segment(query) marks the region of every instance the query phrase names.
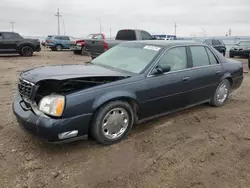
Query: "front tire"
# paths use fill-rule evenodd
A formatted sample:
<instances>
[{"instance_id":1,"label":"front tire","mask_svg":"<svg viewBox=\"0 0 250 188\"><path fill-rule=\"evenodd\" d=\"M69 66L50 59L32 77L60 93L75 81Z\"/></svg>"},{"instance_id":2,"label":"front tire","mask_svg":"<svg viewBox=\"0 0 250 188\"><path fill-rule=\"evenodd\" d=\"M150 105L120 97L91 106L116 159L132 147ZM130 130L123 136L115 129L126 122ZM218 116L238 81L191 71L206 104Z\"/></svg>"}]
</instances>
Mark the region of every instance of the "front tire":
<instances>
[{"instance_id":1,"label":"front tire","mask_svg":"<svg viewBox=\"0 0 250 188\"><path fill-rule=\"evenodd\" d=\"M21 48L20 55L25 57L29 57L33 56L33 52L34 52L33 48L29 46L25 46Z\"/></svg>"},{"instance_id":2,"label":"front tire","mask_svg":"<svg viewBox=\"0 0 250 188\"><path fill-rule=\"evenodd\" d=\"M230 90L230 83L226 78L224 81L223 79L217 88L212 98L211 97L210 105L215 107L219 107L224 105L226 102L228 98Z\"/></svg>"},{"instance_id":3,"label":"front tire","mask_svg":"<svg viewBox=\"0 0 250 188\"><path fill-rule=\"evenodd\" d=\"M119 142L125 138L129 133L130 132L134 122L134 113L132 107L127 102L119 101L112 101L103 106L98 110L94 116L91 128L91 133L94 139L99 143L105 145L110 145Z\"/></svg>"}]
</instances>

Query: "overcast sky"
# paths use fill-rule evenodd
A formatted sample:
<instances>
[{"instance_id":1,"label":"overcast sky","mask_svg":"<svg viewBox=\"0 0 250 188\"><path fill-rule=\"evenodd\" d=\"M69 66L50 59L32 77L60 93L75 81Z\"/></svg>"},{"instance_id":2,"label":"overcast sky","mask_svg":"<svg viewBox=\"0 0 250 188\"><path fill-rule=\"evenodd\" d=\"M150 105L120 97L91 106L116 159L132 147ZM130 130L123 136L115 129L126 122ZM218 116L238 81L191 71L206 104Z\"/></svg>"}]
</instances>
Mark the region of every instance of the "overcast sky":
<instances>
[{"instance_id":1,"label":"overcast sky","mask_svg":"<svg viewBox=\"0 0 250 188\"><path fill-rule=\"evenodd\" d=\"M232 28L232 35L250 36L250 0L171 0L23 0L0 0L0 31L11 30L11 21L15 21L15 31L23 35L34 36L44 36L57 33L57 18L54 16L58 7L62 13L61 22L61 34L64 34L63 23L64 20L66 34L71 36L80 37L86 36L89 33L94 33L99 32L100 28L98 18L102 21L102 30L108 37L110 34L110 27L112 32L112 36L116 35L117 30L124 28L141 28L148 31L152 34L174 34L174 22L178 23L176 30L178 36L190 36L191 33L201 36L205 34L208 36L225 36L229 29Z\"/></svg>"}]
</instances>

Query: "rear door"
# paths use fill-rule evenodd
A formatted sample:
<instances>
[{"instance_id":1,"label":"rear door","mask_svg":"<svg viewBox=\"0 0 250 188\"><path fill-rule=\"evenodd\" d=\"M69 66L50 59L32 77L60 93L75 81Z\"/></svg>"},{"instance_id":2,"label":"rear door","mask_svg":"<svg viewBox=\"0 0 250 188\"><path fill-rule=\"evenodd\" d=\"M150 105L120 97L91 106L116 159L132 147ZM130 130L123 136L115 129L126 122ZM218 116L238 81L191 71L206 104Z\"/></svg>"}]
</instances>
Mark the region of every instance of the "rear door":
<instances>
[{"instance_id":1,"label":"rear door","mask_svg":"<svg viewBox=\"0 0 250 188\"><path fill-rule=\"evenodd\" d=\"M63 46L63 48L68 49L70 48L70 38L67 36L61 36L60 39Z\"/></svg>"},{"instance_id":2,"label":"rear door","mask_svg":"<svg viewBox=\"0 0 250 188\"><path fill-rule=\"evenodd\" d=\"M195 89L192 92L191 103L194 104L202 102L209 99L213 96L215 90L219 84L224 71L223 68L213 50L209 48L206 46L190 46L188 51L190 56L191 56L192 62L192 68L191 70L192 74L192 78L189 83L191 87Z\"/></svg>"}]
</instances>

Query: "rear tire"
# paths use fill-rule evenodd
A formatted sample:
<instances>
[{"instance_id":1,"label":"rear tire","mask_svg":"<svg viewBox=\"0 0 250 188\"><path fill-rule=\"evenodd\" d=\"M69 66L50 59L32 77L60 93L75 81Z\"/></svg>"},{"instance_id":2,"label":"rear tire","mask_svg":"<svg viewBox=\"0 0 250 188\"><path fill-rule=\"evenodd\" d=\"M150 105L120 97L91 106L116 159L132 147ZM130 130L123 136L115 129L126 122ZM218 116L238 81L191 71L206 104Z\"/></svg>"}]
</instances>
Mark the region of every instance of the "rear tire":
<instances>
[{"instance_id":1,"label":"rear tire","mask_svg":"<svg viewBox=\"0 0 250 188\"><path fill-rule=\"evenodd\" d=\"M56 51L62 51L62 46L60 45L56 45Z\"/></svg>"},{"instance_id":2,"label":"rear tire","mask_svg":"<svg viewBox=\"0 0 250 188\"><path fill-rule=\"evenodd\" d=\"M210 105L215 107L219 107L224 105L228 99L228 98L230 91L231 84L230 83L227 79L223 79L217 88L212 98L211 97Z\"/></svg>"},{"instance_id":3,"label":"rear tire","mask_svg":"<svg viewBox=\"0 0 250 188\"><path fill-rule=\"evenodd\" d=\"M92 123L91 130L91 134L94 139L99 143L105 145L109 145L114 144L121 141L122 140L128 135L131 130L134 123L134 113L132 107L127 102L119 101L112 101L101 107L95 114Z\"/></svg>"},{"instance_id":4,"label":"rear tire","mask_svg":"<svg viewBox=\"0 0 250 188\"><path fill-rule=\"evenodd\" d=\"M22 47L20 51L20 55L25 57L29 57L33 56L33 52L34 52L33 48L29 46L25 46L23 47Z\"/></svg>"},{"instance_id":5,"label":"rear tire","mask_svg":"<svg viewBox=\"0 0 250 188\"><path fill-rule=\"evenodd\" d=\"M234 58L234 56L229 54L230 59L231 58Z\"/></svg>"}]
</instances>

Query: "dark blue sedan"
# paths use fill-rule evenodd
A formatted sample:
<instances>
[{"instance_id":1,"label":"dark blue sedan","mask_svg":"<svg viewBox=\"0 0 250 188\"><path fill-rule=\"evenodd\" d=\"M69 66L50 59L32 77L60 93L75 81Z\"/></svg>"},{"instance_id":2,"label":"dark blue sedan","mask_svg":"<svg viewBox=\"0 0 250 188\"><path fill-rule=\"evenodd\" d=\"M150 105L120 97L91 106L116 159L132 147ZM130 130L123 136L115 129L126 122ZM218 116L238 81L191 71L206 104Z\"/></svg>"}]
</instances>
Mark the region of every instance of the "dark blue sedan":
<instances>
[{"instance_id":1,"label":"dark blue sedan","mask_svg":"<svg viewBox=\"0 0 250 188\"><path fill-rule=\"evenodd\" d=\"M171 41L155 40L153 41L138 41L124 42L107 51L87 64L47 66L39 67L23 72L20 76L18 87L18 93L13 102L13 110L20 125L23 129L47 142L58 143L81 139L90 135L102 144L109 145L120 141L128 135L134 124L138 123L205 103L218 107L225 104L231 91L240 87L243 80L243 68L241 62L231 59L227 59L211 46L201 43L186 41Z\"/></svg>"}]
</instances>

